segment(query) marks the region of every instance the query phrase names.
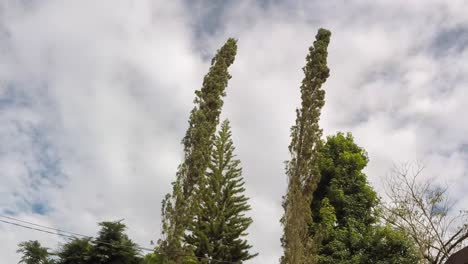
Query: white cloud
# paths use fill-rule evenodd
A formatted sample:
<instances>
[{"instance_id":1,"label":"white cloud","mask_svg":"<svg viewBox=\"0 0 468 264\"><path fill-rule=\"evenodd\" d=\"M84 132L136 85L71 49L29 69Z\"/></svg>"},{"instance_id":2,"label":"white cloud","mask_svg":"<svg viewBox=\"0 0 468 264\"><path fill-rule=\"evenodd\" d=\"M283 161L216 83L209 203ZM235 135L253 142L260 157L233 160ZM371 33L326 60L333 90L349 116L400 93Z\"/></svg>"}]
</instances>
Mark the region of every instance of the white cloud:
<instances>
[{"instance_id":1,"label":"white cloud","mask_svg":"<svg viewBox=\"0 0 468 264\"><path fill-rule=\"evenodd\" d=\"M328 59L332 74L325 86L327 97L321 122L326 135L340 131L352 131L358 144L368 150L371 161L367 169L371 181L380 189L380 179L387 174L394 162L419 159L426 163L428 175L439 175L455 186L454 194L462 195L462 186L466 188L466 134L468 127L463 120L464 107L468 102L463 89L467 85L466 48L438 52L437 40L448 28L468 28L464 1L352 1L342 6L336 1L297 1L252 5L250 1L239 1L220 11L217 19L206 21L199 4L188 8L180 1L66 1L18 1L2 0L0 4L0 164L3 173L0 189L0 210L16 210L23 219L91 235L97 231L97 221L125 218L131 236L144 247L159 236L161 198L169 189L182 153L179 143L186 128L194 90L199 88L213 53L230 35L239 39L239 48L226 98L223 116L231 119L234 139L242 164L253 209L251 213L255 222L250 231L255 250L261 254L253 263L273 263L281 256L280 239L281 197L286 189L283 160L288 159L289 129L294 121L305 56L318 28L323 26L333 30ZM17 262L16 243L28 239L37 239L54 248L57 238L2 224L0 228L1 260L6 263ZM37 199L48 204L49 211L43 216L33 213L30 207ZM40 178L37 172L50 172L53 159L59 159L54 179ZM50 161L41 159L45 150ZM38 183L31 187L31 179ZM199 31L211 27L204 33Z\"/></svg>"}]
</instances>

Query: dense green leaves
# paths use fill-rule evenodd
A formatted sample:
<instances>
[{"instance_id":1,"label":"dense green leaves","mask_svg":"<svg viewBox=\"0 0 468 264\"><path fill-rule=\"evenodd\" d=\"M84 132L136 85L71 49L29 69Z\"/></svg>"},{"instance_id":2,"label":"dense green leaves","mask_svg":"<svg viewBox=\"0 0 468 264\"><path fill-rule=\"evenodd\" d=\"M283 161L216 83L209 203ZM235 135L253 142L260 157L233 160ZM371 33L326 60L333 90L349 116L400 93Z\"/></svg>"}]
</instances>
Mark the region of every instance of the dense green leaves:
<instances>
[{"instance_id":1,"label":"dense green leaves","mask_svg":"<svg viewBox=\"0 0 468 264\"><path fill-rule=\"evenodd\" d=\"M362 171L368 162L367 153L355 144L351 135L339 133L335 136L329 137L321 152L320 170L321 174L321 179L318 185L316 192L314 192L312 206L313 217L316 221L320 220L319 215L320 205L321 201L325 198L329 199L330 203L334 208L337 218L338 224L342 226L346 224L345 220L351 218L364 225L368 225L375 222L376 218L373 214L373 209L378 203L377 193L368 185L366 176Z\"/></svg>"},{"instance_id":2,"label":"dense green leaves","mask_svg":"<svg viewBox=\"0 0 468 264\"><path fill-rule=\"evenodd\" d=\"M88 238L79 239L77 238L63 245L57 254L59 258L58 264L89 264L93 253L93 246L90 241L92 239Z\"/></svg>"},{"instance_id":3,"label":"dense green leaves","mask_svg":"<svg viewBox=\"0 0 468 264\"><path fill-rule=\"evenodd\" d=\"M156 253L152 253L145 255L141 263L142 264L161 264L162 262L162 258Z\"/></svg>"},{"instance_id":4,"label":"dense green leaves","mask_svg":"<svg viewBox=\"0 0 468 264\"><path fill-rule=\"evenodd\" d=\"M199 187L199 195L196 214L190 229L190 233L187 237L187 241L195 250L195 255L200 258L215 259L219 261L226 261L238 263L242 261L247 260L255 256L249 252L250 246L245 238L247 229L252 222L250 217L245 216L245 213L250 210L248 199L244 194L245 189L240 166L240 161L235 158L233 141L232 143L230 129L228 121L224 121L218 134L215 139L211 159L207 173L205 173Z\"/></svg>"},{"instance_id":5,"label":"dense green leaves","mask_svg":"<svg viewBox=\"0 0 468 264\"><path fill-rule=\"evenodd\" d=\"M98 224L102 227L101 228L92 249L91 263L98 264L138 264L141 260L139 250L134 242L130 240L124 232L126 228L125 224L118 222L102 222Z\"/></svg>"},{"instance_id":6,"label":"dense green leaves","mask_svg":"<svg viewBox=\"0 0 468 264\"><path fill-rule=\"evenodd\" d=\"M42 247L38 241L29 241L20 243L19 248L17 252L22 254L20 263L29 264L121 264L138 264L142 263L142 259L140 255L140 251L135 243L131 241L125 233L126 225L120 222L103 222L99 224L101 228L96 238L76 238L69 241L60 247L57 252L53 253L48 252L47 248ZM51 255L57 256L52 260Z\"/></svg>"},{"instance_id":7,"label":"dense green leaves","mask_svg":"<svg viewBox=\"0 0 468 264\"><path fill-rule=\"evenodd\" d=\"M420 259L413 242L406 235L406 234L389 226L375 226L369 236L368 242L366 244L367 263L386 264L415 264L420 263Z\"/></svg>"},{"instance_id":8,"label":"dense green leaves","mask_svg":"<svg viewBox=\"0 0 468 264\"><path fill-rule=\"evenodd\" d=\"M284 227L284 232L282 240L282 245L285 253L281 259L281 264L305 264L315 263L315 247L309 233L309 226L312 222L310 207L312 195L320 178L318 158L318 151L320 146L322 131L319 126L320 113L324 103L325 91L320 88L329 76L329 70L327 66L327 50L331 34L328 30L320 29L317 34L313 46L309 48L309 53L306 59L306 65L303 69L305 75L301 87L301 108L297 110L296 124L291 128L291 143L289 147L291 158L287 163L286 172L288 179L288 190L283 202L285 212L281 221Z\"/></svg>"},{"instance_id":9,"label":"dense green leaves","mask_svg":"<svg viewBox=\"0 0 468 264\"><path fill-rule=\"evenodd\" d=\"M386 263L403 264L418 263L419 259L411 241L406 238L403 233L389 227L380 225L380 220L377 208L379 201L377 194L368 183L366 176L362 171L368 162L367 153L354 143L353 137L349 134L338 133L337 135L328 137L320 152L320 164L321 178L317 189L314 193L311 207L314 222L311 226L311 233L319 247L318 264L347 263L354 263L359 264Z\"/></svg>"},{"instance_id":10,"label":"dense green leaves","mask_svg":"<svg viewBox=\"0 0 468 264\"><path fill-rule=\"evenodd\" d=\"M237 47L236 40L230 38L218 52L212 60L210 69L208 73L204 78L202 88L195 92L196 96L194 102L196 105L192 111L189 120L189 127L183 140L184 148L186 154L184 163L187 167L187 173L184 178L183 190L186 197L197 183L197 179L204 174L208 165L212 143L212 138L216 131L223 104L222 96L225 96L225 90L231 77L228 72L228 68L234 61L237 51Z\"/></svg>"}]
</instances>

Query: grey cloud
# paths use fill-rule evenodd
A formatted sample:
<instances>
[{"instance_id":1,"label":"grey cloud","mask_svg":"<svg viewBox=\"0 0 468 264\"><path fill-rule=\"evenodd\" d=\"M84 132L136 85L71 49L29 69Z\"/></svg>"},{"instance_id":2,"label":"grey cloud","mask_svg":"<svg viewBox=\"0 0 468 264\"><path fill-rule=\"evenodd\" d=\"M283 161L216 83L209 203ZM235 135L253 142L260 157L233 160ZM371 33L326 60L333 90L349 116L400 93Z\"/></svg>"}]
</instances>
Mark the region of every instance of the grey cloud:
<instances>
[{"instance_id":1,"label":"grey cloud","mask_svg":"<svg viewBox=\"0 0 468 264\"><path fill-rule=\"evenodd\" d=\"M456 54L462 52L468 45L468 25L459 25L452 28L445 28L438 32L431 44L431 48L435 56L443 56L449 53L454 53Z\"/></svg>"}]
</instances>

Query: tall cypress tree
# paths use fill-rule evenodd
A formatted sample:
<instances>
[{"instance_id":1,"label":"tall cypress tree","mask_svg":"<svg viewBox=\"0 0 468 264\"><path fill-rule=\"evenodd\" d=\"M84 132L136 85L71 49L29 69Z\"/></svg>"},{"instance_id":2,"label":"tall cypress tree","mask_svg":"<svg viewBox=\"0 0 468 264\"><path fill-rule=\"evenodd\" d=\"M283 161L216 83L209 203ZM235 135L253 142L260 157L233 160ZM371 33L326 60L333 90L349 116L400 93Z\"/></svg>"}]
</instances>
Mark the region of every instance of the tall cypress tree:
<instances>
[{"instance_id":1,"label":"tall cypress tree","mask_svg":"<svg viewBox=\"0 0 468 264\"><path fill-rule=\"evenodd\" d=\"M251 247L245 238L247 229L253 221L250 217L245 216L245 213L250 210L249 200L244 194L245 189L240 166L240 160L236 159L234 153L234 146L231 137L229 122L227 120L222 123L219 133L215 139L211 156L211 161L208 169L203 178L199 193L200 197L190 234L187 237L187 242L194 247L196 257L200 259L213 259L213 262L206 263L219 263L219 261L238 263L253 258L257 254L252 254L248 251Z\"/></svg>"},{"instance_id":2,"label":"tall cypress tree","mask_svg":"<svg viewBox=\"0 0 468 264\"><path fill-rule=\"evenodd\" d=\"M329 69L327 65L327 48L330 41L331 32L325 29L319 29L312 47L309 48L309 53L306 59L306 66L302 69L305 75L301 87L301 108L296 111L297 115L295 124L291 129L291 142L289 148L291 159L287 162L286 169L288 180L288 189L283 201L283 205L285 212L281 220L284 227L284 233L282 239L282 245L284 249L284 254L281 259L281 264L308 264L316 262L316 247L309 233L309 227L312 223L312 219L310 206L313 193L320 178L318 153L321 143L322 131L318 124L324 101L325 92L321 88L329 75Z\"/></svg>"},{"instance_id":3,"label":"tall cypress tree","mask_svg":"<svg viewBox=\"0 0 468 264\"><path fill-rule=\"evenodd\" d=\"M159 247L159 253L164 259L164 263L175 263L180 264L183 260L183 256L191 252L184 245L183 238L192 217L192 205L197 203L194 199L192 191L197 188L199 177L204 174L210 161L210 153L212 145L212 139L216 131L223 102L222 97L225 96L225 91L228 81L231 77L228 72L228 68L234 61L237 50L236 40L230 38L211 61L211 66L208 73L204 78L202 88L196 91L195 106L191 113L189 120L189 127L182 142L184 146L185 156L184 160L179 167L173 187L172 193L167 195L163 201L162 206L162 229L163 239L160 240Z\"/></svg>"}]
</instances>

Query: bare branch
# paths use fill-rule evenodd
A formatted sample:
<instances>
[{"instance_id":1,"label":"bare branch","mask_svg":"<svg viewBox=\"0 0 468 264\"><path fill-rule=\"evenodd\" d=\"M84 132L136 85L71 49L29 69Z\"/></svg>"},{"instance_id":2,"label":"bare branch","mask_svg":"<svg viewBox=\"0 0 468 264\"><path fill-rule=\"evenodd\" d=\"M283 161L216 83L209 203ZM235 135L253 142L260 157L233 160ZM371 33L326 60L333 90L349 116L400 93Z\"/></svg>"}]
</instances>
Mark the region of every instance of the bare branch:
<instances>
[{"instance_id":1,"label":"bare branch","mask_svg":"<svg viewBox=\"0 0 468 264\"><path fill-rule=\"evenodd\" d=\"M399 166L394 166L391 175L386 180L385 192L388 198L388 202L383 205L384 220L389 224L405 231L414 241L417 246L422 257L430 264L441 264L457 249L468 239L468 212L462 211L456 215L452 213L455 203L451 202L448 196L448 186L438 186L434 180L422 179L422 173L425 167L420 164L412 165L407 162Z\"/></svg>"}]
</instances>

